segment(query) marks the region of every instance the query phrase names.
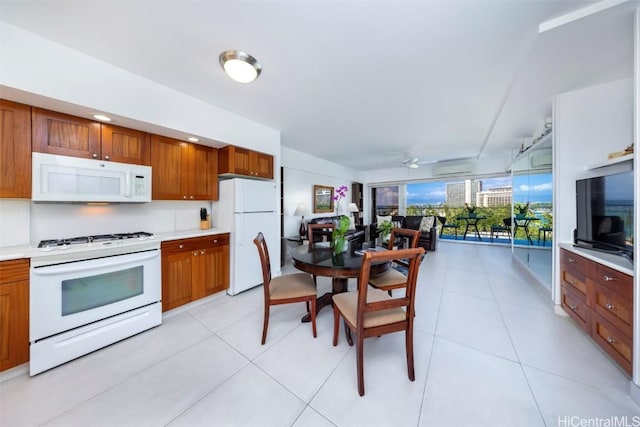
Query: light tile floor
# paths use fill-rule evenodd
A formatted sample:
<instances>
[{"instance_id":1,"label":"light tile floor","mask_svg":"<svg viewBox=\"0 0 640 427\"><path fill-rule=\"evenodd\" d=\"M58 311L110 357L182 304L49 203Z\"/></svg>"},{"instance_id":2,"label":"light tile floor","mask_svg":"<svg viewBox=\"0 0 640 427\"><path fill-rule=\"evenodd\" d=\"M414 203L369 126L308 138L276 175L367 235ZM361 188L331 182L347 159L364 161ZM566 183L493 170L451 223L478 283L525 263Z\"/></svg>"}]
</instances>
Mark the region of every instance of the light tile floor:
<instances>
[{"instance_id":1,"label":"light tile floor","mask_svg":"<svg viewBox=\"0 0 640 427\"><path fill-rule=\"evenodd\" d=\"M310 325L299 323L304 310L303 304L274 307L266 346L261 346L262 290L258 288L234 297L219 295L199 304L169 313L161 326L31 378L27 374L3 375L0 385L0 425L4 427L41 425L52 426L539 426L557 426L588 419L622 417L631 424L640 409L629 397L629 379L571 320L554 314L550 300L539 285L527 283L507 248L440 241L436 252L428 254L420 269L415 336L416 382L407 379L402 333L365 340L365 397L357 395L354 351L344 340L343 330L338 347L332 347L332 310L324 309L318 317L318 339L312 338ZM329 279L320 278L320 293L329 288Z\"/></svg>"}]
</instances>

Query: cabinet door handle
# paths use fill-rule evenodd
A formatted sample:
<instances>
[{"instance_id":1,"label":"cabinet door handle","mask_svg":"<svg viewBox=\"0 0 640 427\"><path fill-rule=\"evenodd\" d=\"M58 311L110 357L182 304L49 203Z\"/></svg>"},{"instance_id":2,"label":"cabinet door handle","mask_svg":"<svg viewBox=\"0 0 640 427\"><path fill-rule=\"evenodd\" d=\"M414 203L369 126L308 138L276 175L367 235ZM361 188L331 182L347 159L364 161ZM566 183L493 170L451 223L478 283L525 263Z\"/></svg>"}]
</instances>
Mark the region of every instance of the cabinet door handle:
<instances>
[{"instance_id":1,"label":"cabinet door handle","mask_svg":"<svg viewBox=\"0 0 640 427\"><path fill-rule=\"evenodd\" d=\"M216 239L214 239L213 242L215 244L219 241Z\"/></svg>"},{"instance_id":2,"label":"cabinet door handle","mask_svg":"<svg viewBox=\"0 0 640 427\"><path fill-rule=\"evenodd\" d=\"M201 250L200 253L202 255L206 254L205 253L205 250Z\"/></svg>"},{"instance_id":3,"label":"cabinet door handle","mask_svg":"<svg viewBox=\"0 0 640 427\"><path fill-rule=\"evenodd\" d=\"M106 161L110 160L110 158L107 154L104 158L104 160L108 160Z\"/></svg>"},{"instance_id":4,"label":"cabinet door handle","mask_svg":"<svg viewBox=\"0 0 640 427\"><path fill-rule=\"evenodd\" d=\"M194 199L194 196L192 195L191 194L190 199Z\"/></svg>"},{"instance_id":5,"label":"cabinet door handle","mask_svg":"<svg viewBox=\"0 0 640 427\"><path fill-rule=\"evenodd\" d=\"M576 310L577 306L570 304L568 304L569 308L572 310Z\"/></svg>"},{"instance_id":6,"label":"cabinet door handle","mask_svg":"<svg viewBox=\"0 0 640 427\"><path fill-rule=\"evenodd\" d=\"M569 258L568 261L570 263L575 263L576 261L575 259Z\"/></svg>"},{"instance_id":7,"label":"cabinet door handle","mask_svg":"<svg viewBox=\"0 0 640 427\"><path fill-rule=\"evenodd\" d=\"M183 199L187 199L187 196L185 195L184 194Z\"/></svg>"},{"instance_id":8,"label":"cabinet door handle","mask_svg":"<svg viewBox=\"0 0 640 427\"><path fill-rule=\"evenodd\" d=\"M575 281L576 280L572 279L570 281L569 279L569 283L572 285L575 285Z\"/></svg>"},{"instance_id":9,"label":"cabinet door handle","mask_svg":"<svg viewBox=\"0 0 640 427\"><path fill-rule=\"evenodd\" d=\"M98 154L97 153L93 153L92 156L92 158L96 159L98 158Z\"/></svg>"},{"instance_id":10,"label":"cabinet door handle","mask_svg":"<svg viewBox=\"0 0 640 427\"><path fill-rule=\"evenodd\" d=\"M616 343L616 339L612 337L607 337L606 340L608 343L612 344Z\"/></svg>"},{"instance_id":11,"label":"cabinet door handle","mask_svg":"<svg viewBox=\"0 0 640 427\"><path fill-rule=\"evenodd\" d=\"M179 246L180 249L184 248L184 246L185 245L181 244Z\"/></svg>"},{"instance_id":12,"label":"cabinet door handle","mask_svg":"<svg viewBox=\"0 0 640 427\"><path fill-rule=\"evenodd\" d=\"M613 310L615 307L616 306L610 303L608 303L607 305L606 303L606 308L609 310Z\"/></svg>"},{"instance_id":13,"label":"cabinet door handle","mask_svg":"<svg viewBox=\"0 0 640 427\"><path fill-rule=\"evenodd\" d=\"M612 281L615 279L606 275L604 275L603 278L606 281Z\"/></svg>"},{"instance_id":14,"label":"cabinet door handle","mask_svg":"<svg viewBox=\"0 0 640 427\"><path fill-rule=\"evenodd\" d=\"M196 251L192 253L194 254L192 255L197 256L198 254L198 252Z\"/></svg>"}]
</instances>

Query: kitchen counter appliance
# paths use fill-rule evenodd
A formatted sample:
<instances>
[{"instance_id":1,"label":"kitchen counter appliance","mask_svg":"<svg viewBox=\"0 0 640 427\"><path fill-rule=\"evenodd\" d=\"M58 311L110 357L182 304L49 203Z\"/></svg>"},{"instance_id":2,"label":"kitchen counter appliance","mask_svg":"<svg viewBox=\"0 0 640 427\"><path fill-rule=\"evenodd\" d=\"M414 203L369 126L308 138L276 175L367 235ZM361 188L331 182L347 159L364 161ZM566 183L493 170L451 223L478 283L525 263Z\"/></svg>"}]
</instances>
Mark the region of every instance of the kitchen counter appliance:
<instances>
[{"instance_id":1,"label":"kitchen counter appliance","mask_svg":"<svg viewBox=\"0 0 640 427\"><path fill-rule=\"evenodd\" d=\"M39 247L42 255L32 257L30 272L30 375L34 375L158 325L162 323L160 243L151 233L138 232L134 233L110 234L41 241Z\"/></svg>"},{"instance_id":2,"label":"kitchen counter appliance","mask_svg":"<svg viewBox=\"0 0 640 427\"><path fill-rule=\"evenodd\" d=\"M65 156L34 152L32 156L32 202L98 202L121 203L142 203L151 201L152 168L148 166L130 164Z\"/></svg>"},{"instance_id":3,"label":"kitchen counter appliance","mask_svg":"<svg viewBox=\"0 0 640 427\"><path fill-rule=\"evenodd\" d=\"M279 242L279 227L277 213L277 190L275 182L236 178L219 182L219 201L212 204L212 219L215 226L231 230L230 239L230 285L226 293L233 295L262 284L263 280L261 265L257 250L253 242L258 232L262 232L268 245L274 253L278 253L276 246ZM271 257L271 267L274 272L279 270L279 257Z\"/></svg>"}]
</instances>

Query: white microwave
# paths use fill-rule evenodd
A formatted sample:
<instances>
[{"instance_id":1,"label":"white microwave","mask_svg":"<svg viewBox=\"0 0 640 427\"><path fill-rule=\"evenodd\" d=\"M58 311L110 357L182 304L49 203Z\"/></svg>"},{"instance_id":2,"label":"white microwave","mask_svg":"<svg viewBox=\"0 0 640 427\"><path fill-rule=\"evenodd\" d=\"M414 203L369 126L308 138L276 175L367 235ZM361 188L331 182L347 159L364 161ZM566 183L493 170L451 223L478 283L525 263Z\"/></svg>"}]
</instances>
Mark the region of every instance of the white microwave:
<instances>
[{"instance_id":1,"label":"white microwave","mask_svg":"<svg viewBox=\"0 0 640 427\"><path fill-rule=\"evenodd\" d=\"M32 202L93 202L142 203L151 201L151 190L152 168L148 166L137 165L49 154L33 152L32 157Z\"/></svg>"}]
</instances>

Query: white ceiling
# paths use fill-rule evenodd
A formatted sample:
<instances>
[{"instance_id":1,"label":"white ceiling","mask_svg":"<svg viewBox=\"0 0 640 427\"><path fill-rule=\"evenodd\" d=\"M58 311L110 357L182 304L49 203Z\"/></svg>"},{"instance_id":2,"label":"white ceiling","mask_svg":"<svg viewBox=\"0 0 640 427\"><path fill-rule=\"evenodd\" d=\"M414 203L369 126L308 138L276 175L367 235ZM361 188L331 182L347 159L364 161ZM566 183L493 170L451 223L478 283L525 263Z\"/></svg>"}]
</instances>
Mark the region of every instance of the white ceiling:
<instances>
[{"instance_id":1,"label":"white ceiling","mask_svg":"<svg viewBox=\"0 0 640 427\"><path fill-rule=\"evenodd\" d=\"M552 0L378 1L12 1L0 0L0 19L34 33L281 131L282 145L359 170L371 170L398 166L408 156L428 161L467 157L479 158L512 154L526 138L541 130L544 118L550 116L553 94L633 75L633 13L639 2L630 1L539 34L540 23L595 4L591 1ZM258 59L264 70L257 81L241 85L227 78L217 61L220 51L241 48Z\"/></svg>"}]
</instances>

